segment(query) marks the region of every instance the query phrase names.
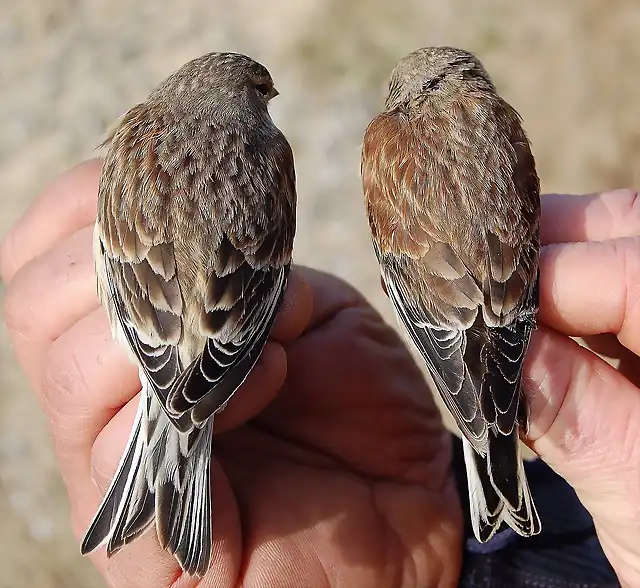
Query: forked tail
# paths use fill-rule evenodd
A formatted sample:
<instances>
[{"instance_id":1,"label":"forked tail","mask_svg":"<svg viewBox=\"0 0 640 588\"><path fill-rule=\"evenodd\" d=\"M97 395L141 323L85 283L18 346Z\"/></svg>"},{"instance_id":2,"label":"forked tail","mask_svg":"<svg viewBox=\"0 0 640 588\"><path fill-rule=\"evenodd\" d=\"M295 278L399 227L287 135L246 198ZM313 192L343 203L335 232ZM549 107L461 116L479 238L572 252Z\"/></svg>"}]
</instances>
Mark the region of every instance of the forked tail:
<instances>
[{"instance_id":1,"label":"forked tail","mask_svg":"<svg viewBox=\"0 0 640 588\"><path fill-rule=\"evenodd\" d=\"M479 455L467 441L463 439L464 455L468 482L471 516L474 533L479 542L487 542L499 528L503 521L519 534L526 537L538 534L541 529L541 523L531 495L520 450L517 428L515 426L512 435L496 435L490 430L488 449L486 456Z\"/></svg>"},{"instance_id":2,"label":"forked tail","mask_svg":"<svg viewBox=\"0 0 640 588\"><path fill-rule=\"evenodd\" d=\"M184 571L192 575L203 576L210 566L212 545L211 488L211 461L213 418L209 419L202 429L195 429L189 433L181 433L171 424L154 395L143 385L138 409L130 437L114 478L83 540L81 550L84 555L106 543L107 557L111 556L146 530L154 520L161 546L174 555Z\"/></svg>"}]
</instances>

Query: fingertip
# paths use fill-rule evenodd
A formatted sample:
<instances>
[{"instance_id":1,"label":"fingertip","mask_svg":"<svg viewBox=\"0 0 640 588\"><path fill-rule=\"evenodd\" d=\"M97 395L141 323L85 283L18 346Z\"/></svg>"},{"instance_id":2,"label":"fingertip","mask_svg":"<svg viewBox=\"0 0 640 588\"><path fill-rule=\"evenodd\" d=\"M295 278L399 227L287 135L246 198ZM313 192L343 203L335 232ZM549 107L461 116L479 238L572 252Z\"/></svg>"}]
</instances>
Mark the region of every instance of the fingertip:
<instances>
[{"instance_id":1,"label":"fingertip","mask_svg":"<svg viewBox=\"0 0 640 588\"><path fill-rule=\"evenodd\" d=\"M564 334L576 337L613 333L617 335L621 343L635 353L640 352L640 347L635 326L640 315L640 297L637 285L640 274L640 239L626 237L602 241L592 241L583 243L556 244L542 248L540 262L540 310L538 316L539 321Z\"/></svg>"},{"instance_id":2,"label":"fingertip","mask_svg":"<svg viewBox=\"0 0 640 588\"><path fill-rule=\"evenodd\" d=\"M298 269L294 267L290 272L287 287L270 337L280 342L285 343L296 339L306 328L311 318L313 311L313 292L309 283Z\"/></svg>"},{"instance_id":3,"label":"fingertip","mask_svg":"<svg viewBox=\"0 0 640 588\"><path fill-rule=\"evenodd\" d=\"M89 211L95 210L95 205L97 201L97 190L103 163L102 159L96 158L92 158L79 163L64 172L50 183L44 192L50 191L56 194L64 193L68 193L69 202L74 202L79 206L89 206Z\"/></svg>"},{"instance_id":4,"label":"fingertip","mask_svg":"<svg viewBox=\"0 0 640 588\"><path fill-rule=\"evenodd\" d=\"M356 307L366 307L370 306L362 294L350 284L335 275L303 266L298 266L298 270L306 281L312 293L310 315L304 330L314 329L335 317L339 313L346 309Z\"/></svg>"},{"instance_id":5,"label":"fingertip","mask_svg":"<svg viewBox=\"0 0 640 588\"><path fill-rule=\"evenodd\" d=\"M232 397L225 408L215 416L215 432L219 433L236 428L258 415L269 404L276 398L285 381L287 373L287 358L285 350L279 343L268 341L256 365L243 384Z\"/></svg>"},{"instance_id":6,"label":"fingertip","mask_svg":"<svg viewBox=\"0 0 640 588\"><path fill-rule=\"evenodd\" d=\"M96 211L98 186L102 163L100 159L92 159L79 164L53 180L23 215L7 233L0 242L0 276L7 284L21 267L51 247L56 241L94 222Z\"/></svg>"},{"instance_id":7,"label":"fingertip","mask_svg":"<svg viewBox=\"0 0 640 588\"><path fill-rule=\"evenodd\" d=\"M622 237L640 235L640 201L637 190L627 189L619 189L610 191L582 195L564 194L546 194L541 197L541 222L540 227L542 244L593 241L602 241Z\"/></svg>"}]
</instances>

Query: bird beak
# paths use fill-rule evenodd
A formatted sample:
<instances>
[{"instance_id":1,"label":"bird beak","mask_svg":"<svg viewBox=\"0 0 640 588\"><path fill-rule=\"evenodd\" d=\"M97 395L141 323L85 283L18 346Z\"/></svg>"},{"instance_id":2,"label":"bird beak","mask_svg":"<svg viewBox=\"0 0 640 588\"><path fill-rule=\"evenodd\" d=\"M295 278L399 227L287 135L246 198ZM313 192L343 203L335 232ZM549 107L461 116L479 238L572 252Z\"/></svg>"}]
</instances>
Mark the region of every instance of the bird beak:
<instances>
[{"instance_id":1,"label":"bird beak","mask_svg":"<svg viewBox=\"0 0 640 588\"><path fill-rule=\"evenodd\" d=\"M270 100L278 96L279 94L278 90L274 87L273 87L268 97L269 99Z\"/></svg>"}]
</instances>

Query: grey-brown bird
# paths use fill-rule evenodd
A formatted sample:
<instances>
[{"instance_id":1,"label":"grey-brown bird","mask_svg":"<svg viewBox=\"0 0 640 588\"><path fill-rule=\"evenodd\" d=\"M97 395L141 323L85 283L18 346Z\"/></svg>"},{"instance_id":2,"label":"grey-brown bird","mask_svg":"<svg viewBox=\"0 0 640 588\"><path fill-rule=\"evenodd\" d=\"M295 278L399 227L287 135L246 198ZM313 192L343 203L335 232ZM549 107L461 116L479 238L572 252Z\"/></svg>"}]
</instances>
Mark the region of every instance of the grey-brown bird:
<instances>
[{"instance_id":1,"label":"grey-brown bird","mask_svg":"<svg viewBox=\"0 0 640 588\"><path fill-rule=\"evenodd\" d=\"M290 145L269 116L267 105L278 93L266 68L245 55L213 52L185 64L139 104L125 114L105 142L108 147L100 181L94 248L99 297L108 314L114 336L125 343L138 366L142 389L132 432L114 479L81 545L84 554L105 543L109 557L155 523L160 544L174 555L186 573L202 576L211 565L212 527L210 484L214 417L248 376L264 348L286 287L296 224L296 199L294 161Z\"/></svg>"},{"instance_id":2,"label":"grey-brown bird","mask_svg":"<svg viewBox=\"0 0 640 588\"><path fill-rule=\"evenodd\" d=\"M362 177L368 218L384 286L400 320L425 361L439 394L462 432L473 529L478 541L487 541L504 522L524 537L539 533L541 527L526 478L518 438L528 427L527 403L521 389L522 368L538 306L539 222L539 183L531 150L518 113L498 95L492 81L478 59L467 51L448 47L421 48L402 59L392 72L384 111L369 124L363 140Z\"/></svg>"}]
</instances>

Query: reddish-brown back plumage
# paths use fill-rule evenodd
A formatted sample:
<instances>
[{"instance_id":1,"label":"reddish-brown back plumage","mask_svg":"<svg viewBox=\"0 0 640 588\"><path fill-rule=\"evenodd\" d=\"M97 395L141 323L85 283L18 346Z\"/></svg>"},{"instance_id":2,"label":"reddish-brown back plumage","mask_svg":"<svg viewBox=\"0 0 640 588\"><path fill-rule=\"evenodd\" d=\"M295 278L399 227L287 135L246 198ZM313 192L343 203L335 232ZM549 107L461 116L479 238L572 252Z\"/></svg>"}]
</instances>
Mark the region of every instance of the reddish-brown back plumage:
<instances>
[{"instance_id":1,"label":"reddish-brown back plumage","mask_svg":"<svg viewBox=\"0 0 640 588\"><path fill-rule=\"evenodd\" d=\"M485 98L461 96L422 116L399 111L380 114L368 127L363 141L362 171L368 217L372 233L381 253L400 254L417 261L413 269L422 273L432 290L420 293L423 304L436 296L458 305L464 296L476 305L484 285L488 284L494 295L486 309L497 324L510 322L528 283L535 279L537 267L539 200L539 187L532 156L516 112L497 96ZM458 287L452 292L451 279L460 276Z\"/></svg>"},{"instance_id":2,"label":"reddish-brown back plumage","mask_svg":"<svg viewBox=\"0 0 640 588\"><path fill-rule=\"evenodd\" d=\"M467 457L475 531L481 541L491 536L503 519L525 536L539 531L539 523L528 490L518 451L518 432L527 426L527 407L520 388L522 364L537 309L539 238L539 184L529 144L516 111L497 95L488 75L473 55L453 48L431 48L417 51L401 61L393 72L385 111L370 123L363 138L362 175L366 207L375 249L386 289L401 321L424 358L438 390L473 450Z\"/></svg>"}]
</instances>

